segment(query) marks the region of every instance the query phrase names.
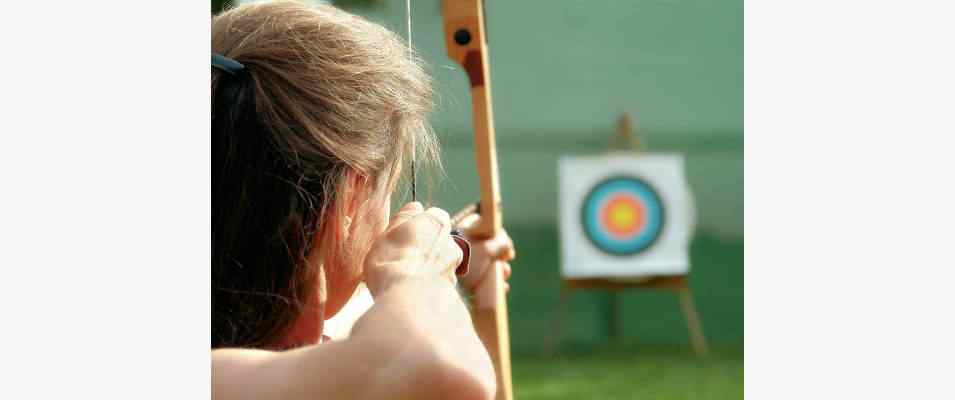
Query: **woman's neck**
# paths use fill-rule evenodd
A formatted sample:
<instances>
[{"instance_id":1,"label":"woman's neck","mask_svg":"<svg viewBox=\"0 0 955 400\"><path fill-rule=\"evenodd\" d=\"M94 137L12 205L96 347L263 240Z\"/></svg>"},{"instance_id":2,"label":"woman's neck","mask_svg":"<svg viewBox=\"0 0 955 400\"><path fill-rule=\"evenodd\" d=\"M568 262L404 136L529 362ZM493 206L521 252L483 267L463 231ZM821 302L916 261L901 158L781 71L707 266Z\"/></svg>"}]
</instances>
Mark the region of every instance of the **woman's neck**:
<instances>
[{"instance_id":1,"label":"woman's neck","mask_svg":"<svg viewBox=\"0 0 955 400\"><path fill-rule=\"evenodd\" d=\"M319 266L316 278L316 289L302 308L300 313L286 332L267 347L279 350L293 348L320 343L323 337L325 314L325 307L327 303L327 291L326 280L323 266Z\"/></svg>"}]
</instances>

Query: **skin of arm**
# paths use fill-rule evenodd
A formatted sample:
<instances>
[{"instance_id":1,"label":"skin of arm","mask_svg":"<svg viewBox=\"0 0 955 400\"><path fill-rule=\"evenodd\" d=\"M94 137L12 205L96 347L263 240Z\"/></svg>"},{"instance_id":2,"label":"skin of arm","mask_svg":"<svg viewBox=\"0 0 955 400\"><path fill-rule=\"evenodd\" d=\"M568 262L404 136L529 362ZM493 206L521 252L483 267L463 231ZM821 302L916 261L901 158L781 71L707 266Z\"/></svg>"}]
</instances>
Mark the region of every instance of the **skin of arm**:
<instances>
[{"instance_id":1,"label":"skin of arm","mask_svg":"<svg viewBox=\"0 0 955 400\"><path fill-rule=\"evenodd\" d=\"M281 352L246 349L220 349L212 352L213 399L220 399L464 399L493 399L495 388L493 365L473 329L465 306L453 286L444 279L414 279L397 284L378 297L374 306L356 324L352 334L348 339Z\"/></svg>"},{"instance_id":2,"label":"skin of arm","mask_svg":"<svg viewBox=\"0 0 955 400\"><path fill-rule=\"evenodd\" d=\"M247 349L217 349L212 352L212 394L214 399L457 399L474 400L493 399L496 390L493 364L473 328L468 311L454 286L454 268L461 259L461 252L450 238L450 223L446 213L435 209L423 210L420 204L413 203L403 207L365 261L368 285L376 303L356 323L347 339L281 352Z\"/></svg>"}]
</instances>

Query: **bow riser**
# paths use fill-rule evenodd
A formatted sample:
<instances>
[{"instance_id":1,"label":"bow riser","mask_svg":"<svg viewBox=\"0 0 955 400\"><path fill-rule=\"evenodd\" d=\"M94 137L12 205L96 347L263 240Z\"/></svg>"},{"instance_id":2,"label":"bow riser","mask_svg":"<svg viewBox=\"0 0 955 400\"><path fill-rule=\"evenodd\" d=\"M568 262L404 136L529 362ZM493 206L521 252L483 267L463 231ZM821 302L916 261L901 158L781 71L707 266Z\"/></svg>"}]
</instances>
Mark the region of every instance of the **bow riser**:
<instances>
[{"instance_id":1,"label":"bow riser","mask_svg":"<svg viewBox=\"0 0 955 400\"><path fill-rule=\"evenodd\" d=\"M469 233L480 238L491 238L501 229L500 194L496 152L495 133L493 123L493 111L491 100L490 76L485 36L482 3L477 0L444 0L444 26L448 56L462 66L468 75L472 101L472 113L474 124L475 152L480 187L481 221Z\"/></svg>"},{"instance_id":2,"label":"bow riser","mask_svg":"<svg viewBox=\"0 0 955 400\"><path fill-rule=\"evenodd\" d=\"M475 145L475 157L480 187L480 218L478 224L468 230L471 235L478 238L491 238L502 229L499 182L490 83L490 79L483 4L482 0L443 0L444 26L448 56L463 67L469 78L471 95ZM488 351L494 365L497 378L497 400L512 400L511 370L508 320L503 267L500 262L494 262L477 288L472 306L472 319L477 333Z\"/></svg>"}]
</instances>

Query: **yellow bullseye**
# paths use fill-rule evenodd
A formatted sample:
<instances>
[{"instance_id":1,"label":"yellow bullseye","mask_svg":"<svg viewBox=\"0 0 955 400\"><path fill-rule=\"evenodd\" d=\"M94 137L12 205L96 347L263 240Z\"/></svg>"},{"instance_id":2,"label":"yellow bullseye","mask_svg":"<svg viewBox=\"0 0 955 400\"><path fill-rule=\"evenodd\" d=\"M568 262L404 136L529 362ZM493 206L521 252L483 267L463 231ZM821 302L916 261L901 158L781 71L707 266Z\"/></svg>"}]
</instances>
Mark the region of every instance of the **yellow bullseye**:
<instances>
[{"instance_id":1,"label":"yellow bullseye","mask_svg":"<svg viewBox=\"0 0 955 400\"><path fill-rule=\"evenodd\" d=\"M633 228L632 227L636 224L637 216L636 210L630 204L622 203L623 202L612 205L614 206L610 209L610 221L614 230L621 231L626 231Z\"/></svg>"},{"instance_id":2,"label":"yellow bullseye","mask_svg":"<svg viewBox=\"0 0 955 400\"><path fill-rule=\"evenodd\" d=\"M601 216L604 225L609 233L618 237L626 237L635 234L644 227L646 218L644 207L634 197L627 195L618 195L611 198L604 209Z\"/></svg>"}]
</instances>

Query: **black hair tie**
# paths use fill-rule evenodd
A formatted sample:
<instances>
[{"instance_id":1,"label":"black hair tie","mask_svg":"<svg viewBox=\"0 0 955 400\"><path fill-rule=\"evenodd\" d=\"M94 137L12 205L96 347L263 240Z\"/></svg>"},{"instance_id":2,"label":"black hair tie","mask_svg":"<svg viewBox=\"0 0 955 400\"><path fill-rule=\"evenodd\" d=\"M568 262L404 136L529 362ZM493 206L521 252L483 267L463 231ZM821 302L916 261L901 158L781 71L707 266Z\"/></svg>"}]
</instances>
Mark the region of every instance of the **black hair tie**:
<instances>
[{"instance_id":1,"label":"black hair tie","mask_svg":"<svg viewBox=\"0 0 955 400\"><path fill-rule=\"evenodd\" d=\"M248 72L243 64L233 59L218 54L212 53L212 67L217 69L234 77L239 75L244 72Z\"/></svg>"},{"instance_id":2,"label":"black hair tie","mask_svg":"<svg viewBox=\"0 0 955 400\"><path fill-rule=\"evenodd\" d=\"M235 103L239 103L242 99L240 96L242 91L246 88L246 83L248 76L248 70L243 64L231 58L212 53L211 62L212 68L220 71L225 74L220 80L219 89L214 97L215 108L225 111L231 109L233 113L239 111L235 108L239 106ZM214 108L213 119L215 119L216 113Z\"/></svg>"}]
</instances>

